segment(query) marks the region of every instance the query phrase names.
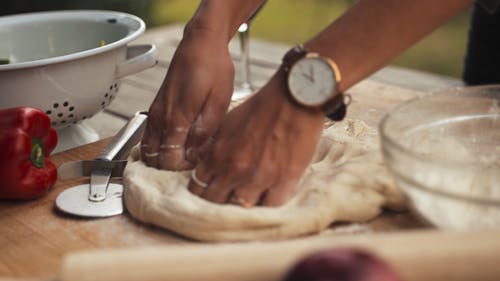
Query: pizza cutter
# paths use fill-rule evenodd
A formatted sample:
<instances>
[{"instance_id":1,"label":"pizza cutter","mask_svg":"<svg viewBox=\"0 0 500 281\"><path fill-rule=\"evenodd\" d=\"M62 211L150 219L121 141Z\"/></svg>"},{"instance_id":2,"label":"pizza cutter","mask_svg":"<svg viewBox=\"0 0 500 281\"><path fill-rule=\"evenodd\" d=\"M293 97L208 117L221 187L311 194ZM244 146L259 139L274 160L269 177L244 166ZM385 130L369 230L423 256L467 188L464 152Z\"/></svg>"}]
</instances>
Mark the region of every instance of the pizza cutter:
<instances>
[{"instance_id":1,"label":"pizza cutter","mask_svg":"<svg viewBox=\"0 0 500 281\"><path fill-rule=\"evenodd\" d=\"M110 183L111 177L121 177L123 171L127 163L126 158L131 148L139 141L145 126L147 114L143 112L138 112L117 134L106 148L96 159L70 162L61 165L58 169L59 176L63 179L67 179L81 177L90 177L90 183L75 186L67 189L60 193L56 199L55 205L59 210L72 215L84 217L107 217L117 215L123 213L123 204L122 200L123 188L121 184Z\"/></svg>"}]
</instances>

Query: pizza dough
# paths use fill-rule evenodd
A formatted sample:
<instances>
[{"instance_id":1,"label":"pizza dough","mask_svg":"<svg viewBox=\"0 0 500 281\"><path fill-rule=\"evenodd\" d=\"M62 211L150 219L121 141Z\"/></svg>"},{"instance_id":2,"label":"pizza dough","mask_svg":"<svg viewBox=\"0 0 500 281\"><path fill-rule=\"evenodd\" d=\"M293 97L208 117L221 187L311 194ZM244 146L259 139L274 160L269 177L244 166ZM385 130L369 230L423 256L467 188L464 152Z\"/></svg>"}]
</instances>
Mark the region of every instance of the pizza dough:
<instances>
[{"instance_id":1,"label":"pizza dough","mask_svg":"<svg viewBox=\"0 0 500 281\"><path fill-rule=\"evenodd\" d=\"M132 152L123 176L125 205L130 215L138 220L165 228L184 236L197 240L212 241L235 241L281 239L320 232L336 221L347 221L356 222L369 220L377 216L383 208L401 210L405 208L404 196L393 182L384 165L379 151L377 130L369 127L362 121L348 119L334 125L326 126L312 163L306 171L301 181L301 187L297 194L283 206L275 208L265 207L244 208L236 205L223 205L212 203L190 193L186 186L189 180L190 172L176 172L159 170L145 166L140 160L140 154L137 146Z\"/></svg>"}]
</instances>

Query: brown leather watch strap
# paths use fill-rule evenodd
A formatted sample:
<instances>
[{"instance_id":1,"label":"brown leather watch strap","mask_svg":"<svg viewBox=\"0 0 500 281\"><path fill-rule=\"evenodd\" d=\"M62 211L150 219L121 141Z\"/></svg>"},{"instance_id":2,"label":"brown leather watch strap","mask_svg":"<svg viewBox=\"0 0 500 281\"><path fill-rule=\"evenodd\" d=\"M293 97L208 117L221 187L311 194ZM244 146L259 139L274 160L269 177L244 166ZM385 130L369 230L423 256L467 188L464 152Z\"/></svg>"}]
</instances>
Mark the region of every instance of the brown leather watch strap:
<instances>
[{"instance_id":1,"label":"brown leather watch strap","mask_svg":"<svg viewBox=\"0 0 500 281\"><path fill-rule=\"evenodd\" d=\"M323 112L330 120L335 121L340 121L344 119L346 115L347 109L348 104L349 106L350 99L350 95L347 95L349 102L346 103L345 97L346 97L344 94L339 92L334 98L321 108Z\"/></svg>"},{"instance_id":2,"label":"brown leather watch strap","mask_svg":"<svg viewBox=\"0 0 500 281\"><path fill-rule=\"evenodd\" d=\"M304 45L298 45L296 46L295 46L291 49L283 56L282 61L282 66L286 73L287 73L294 64L296 62L305 56L306 56L307 52L303 46Z\"/></svg>"}]
</instances>

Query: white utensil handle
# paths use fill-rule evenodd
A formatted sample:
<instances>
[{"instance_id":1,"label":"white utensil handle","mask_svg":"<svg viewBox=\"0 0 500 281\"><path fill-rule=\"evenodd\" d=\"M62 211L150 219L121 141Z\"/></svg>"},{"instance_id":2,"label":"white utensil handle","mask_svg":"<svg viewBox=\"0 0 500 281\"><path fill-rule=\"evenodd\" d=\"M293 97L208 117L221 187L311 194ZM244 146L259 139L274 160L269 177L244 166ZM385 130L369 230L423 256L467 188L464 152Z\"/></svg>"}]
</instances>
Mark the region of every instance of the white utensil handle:
<instances>
[{"instance_id":1,"label":"white utensil handle","mask_svg":"<svg viewBox=\"0 0 500 281\"><path fill-rule=\"evenodd\" d=\"M121 78L128 75L136 73L143 70L151 67L157 64L158 55L158 51L155 45L147 44L139 45L127 46L127 60L121 63L117 67L116 78Z\"/></svg>"}]
</instances>

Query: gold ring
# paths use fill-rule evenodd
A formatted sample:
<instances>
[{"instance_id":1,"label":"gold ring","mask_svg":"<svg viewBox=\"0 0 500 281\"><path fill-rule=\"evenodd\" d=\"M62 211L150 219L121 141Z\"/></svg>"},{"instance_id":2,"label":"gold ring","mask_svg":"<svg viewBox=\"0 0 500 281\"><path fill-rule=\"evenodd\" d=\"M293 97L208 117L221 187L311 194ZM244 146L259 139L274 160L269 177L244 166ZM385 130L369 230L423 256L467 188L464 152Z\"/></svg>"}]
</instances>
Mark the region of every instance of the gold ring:
<instances>
[{"instance_id":1,"label":"gold ring","mask_svg":"<svg viewBox=\"0 0 500 281\"><path fill-rule=\"evenodd\" d=\"M208 187L208 183L206 183L197 178L195 169L193 169L191 175L192 180L198 185L203 188L204 188Z\"/></svg>"}]
</instances>

